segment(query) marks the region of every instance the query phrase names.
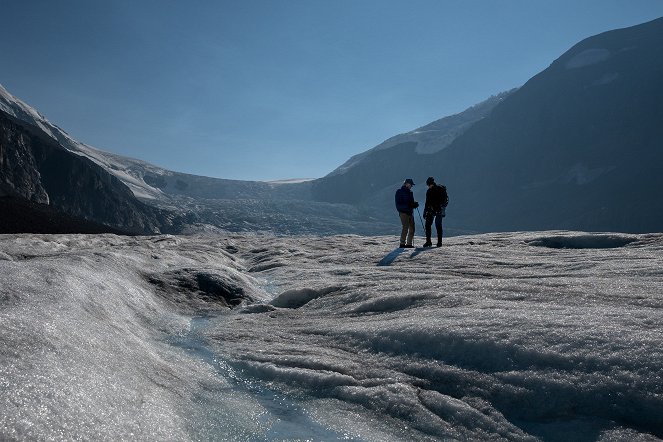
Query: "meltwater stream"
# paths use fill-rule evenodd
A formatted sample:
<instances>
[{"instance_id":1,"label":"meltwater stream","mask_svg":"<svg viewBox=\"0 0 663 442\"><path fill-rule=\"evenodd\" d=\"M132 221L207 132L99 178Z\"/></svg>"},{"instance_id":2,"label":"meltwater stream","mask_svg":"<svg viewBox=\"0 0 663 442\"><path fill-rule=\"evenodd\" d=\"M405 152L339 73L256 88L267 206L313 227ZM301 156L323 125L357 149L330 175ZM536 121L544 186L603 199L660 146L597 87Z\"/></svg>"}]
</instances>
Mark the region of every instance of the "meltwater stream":
<instances>
[{"instance_id":1,"label":"meltwater stream","mask_svg":"<svg viewBox=\"0 0 663 442\"><path fill-rule=\"evenodd\" d=\"M335 441L358 440L354 437L331 430L312 420L305 410L291 398L271 390L258 380L242 378L221 355L215 354L209 347L202 333L203 329L209 325L210 317L195 317L191 319L188 334L175 336L168 342L172 345L183 349L188 353L213 367L218 376L222 377L231 386L233 392L247 394L265 409L266 413L260 416L260 424L269 428L263 437L262 433L256 440L280 440Z\"/></svg>"}]
</instances>

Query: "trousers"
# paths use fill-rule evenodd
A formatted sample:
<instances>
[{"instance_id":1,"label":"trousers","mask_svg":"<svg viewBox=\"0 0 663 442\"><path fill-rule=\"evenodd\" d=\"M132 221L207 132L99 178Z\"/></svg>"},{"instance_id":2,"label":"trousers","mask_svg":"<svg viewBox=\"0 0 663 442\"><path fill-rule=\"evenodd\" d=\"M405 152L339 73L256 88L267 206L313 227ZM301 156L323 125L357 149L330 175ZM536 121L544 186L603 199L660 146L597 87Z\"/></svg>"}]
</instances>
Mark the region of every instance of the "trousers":
<instances>
[{"instance_id":1,"label":"trousers","mask_svg":"<svg viewBox=\"0 0 663 442\"><path fill-rule=\"evenodd\" d=\"M399 212L402 228L400 239L400 244L412 245L413 240L414 236L415 228L414 215L410 214Z\"/></svg>"},{"instance_id":2,"label":"trousers","mask_svg":"<svg viewBox=\"0 0 663 442\"><path fill-rule=\"evenodd\" d=\"M436 230L437 230L438 243L441 242L443 236L442 219L442 214L427 214L425 221L426 238L427 242L431 242L432 228L433 221L435 221Z\"/></svg>"}]
</instances>

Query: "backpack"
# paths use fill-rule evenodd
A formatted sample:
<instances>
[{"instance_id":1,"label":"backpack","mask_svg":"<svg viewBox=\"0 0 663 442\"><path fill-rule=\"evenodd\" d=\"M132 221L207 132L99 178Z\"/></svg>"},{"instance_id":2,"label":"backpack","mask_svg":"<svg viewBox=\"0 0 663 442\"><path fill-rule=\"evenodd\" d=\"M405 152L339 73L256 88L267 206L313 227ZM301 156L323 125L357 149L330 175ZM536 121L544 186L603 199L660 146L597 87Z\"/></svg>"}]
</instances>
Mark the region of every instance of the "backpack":
<instances>
[{"instance_id":1,"label":"backpack","mask_svg":"<svg viewBox=\"0 0 663 442\"><path fill-rule=\"evenodd\" d=\"M449 200L449 199L447 191L446 186L437 184L439 185L435 185L439 188L438 190L440 198L440 203L442 207L447 207Z\"/></svg>"}]
</instances>

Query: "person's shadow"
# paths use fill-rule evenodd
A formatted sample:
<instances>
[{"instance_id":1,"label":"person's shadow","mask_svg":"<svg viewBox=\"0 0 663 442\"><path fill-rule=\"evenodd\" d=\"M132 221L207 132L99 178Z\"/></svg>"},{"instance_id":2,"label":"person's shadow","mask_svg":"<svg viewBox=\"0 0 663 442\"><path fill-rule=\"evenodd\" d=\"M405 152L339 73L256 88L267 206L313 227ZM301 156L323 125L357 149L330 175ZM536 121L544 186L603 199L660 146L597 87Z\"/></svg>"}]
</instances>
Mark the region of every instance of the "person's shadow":
<instances>
[{"instance_id":1,"label":"person's shadow","mask_svg":"<svg viewBox=\"0 0 663 442\"><path fill-rule=\"evenodd\" d=\"M428 251L433 250L433 247L418 247L410 254L409 258L413 258L425 251Z\"/></svg>"},{"instance_id":2,"label":"person's shadow","mask_svg":"<svg viewBox=\"0 0 663 442\"><path fill-rule=\"evenodd\" d=\"M397 248L389 253L384 257L376 264L379 266L388 266L392 264L396 259L396 258L407 250L411 250L412 249L401 248ZM432 250L431 247L422 248L424 247L415 248L409 256L410 259L415 257L421 253L428 250Z\"/></svg>"},{"instance_id":3,"label":"person's shadow","mask_svg":"<svg viewBox=\"0 0 663 442\"><path fill-rule=\"evenodd\" d=\"M407 250L413 250L411 249L405 249L401 247L395 249L390 252L383 258L378 262L378 266L387 266L392 264L401 254ZM412 252L408 258L412 259L422 252L429 250L433 250L433 247L416 247Z\"/></svg>"},{"instance_id":4,"label":"person's shadow","mask_svg":"<svg viewBox=\"0 0 663 442\"><path fill-rule=\"evenodd\" d=\"M377 264L379 266L387 266L391 265L396 258L406 250L405 248L401 248L399 247L394 250L381 259Z\"/></svg>"}]
</instances>

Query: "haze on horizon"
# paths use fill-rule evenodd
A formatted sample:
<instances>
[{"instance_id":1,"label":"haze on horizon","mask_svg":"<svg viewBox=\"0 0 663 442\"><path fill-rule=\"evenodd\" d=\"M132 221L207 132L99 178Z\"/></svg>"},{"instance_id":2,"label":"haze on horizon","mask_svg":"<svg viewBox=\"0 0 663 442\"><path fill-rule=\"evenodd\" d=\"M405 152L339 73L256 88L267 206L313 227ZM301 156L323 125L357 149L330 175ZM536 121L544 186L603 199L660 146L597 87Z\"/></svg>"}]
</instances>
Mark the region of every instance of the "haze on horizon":
<instances>
[{"instance_id":1,"label":"haze on horizon","mask_svg":"<svg viewBox=\"0 0 663 442\"><path fill-rule=\"evenodd\" d=\"M4 5L0 44L0 84L79 140L104 150L144 160L172 170L214 177L251 180L272 180L324 176L353 155L373 147L385 139L461 111L497 93L520 86L580 40L605 31L634 25L663 16L663 3L657 0L558 2L512 0L505 2L473 1L469 2L372 0L331 2L319 0L220 2L203 1L190 4L175 1L105 2L35 0Z\"/></svg>"}]
</instances>

